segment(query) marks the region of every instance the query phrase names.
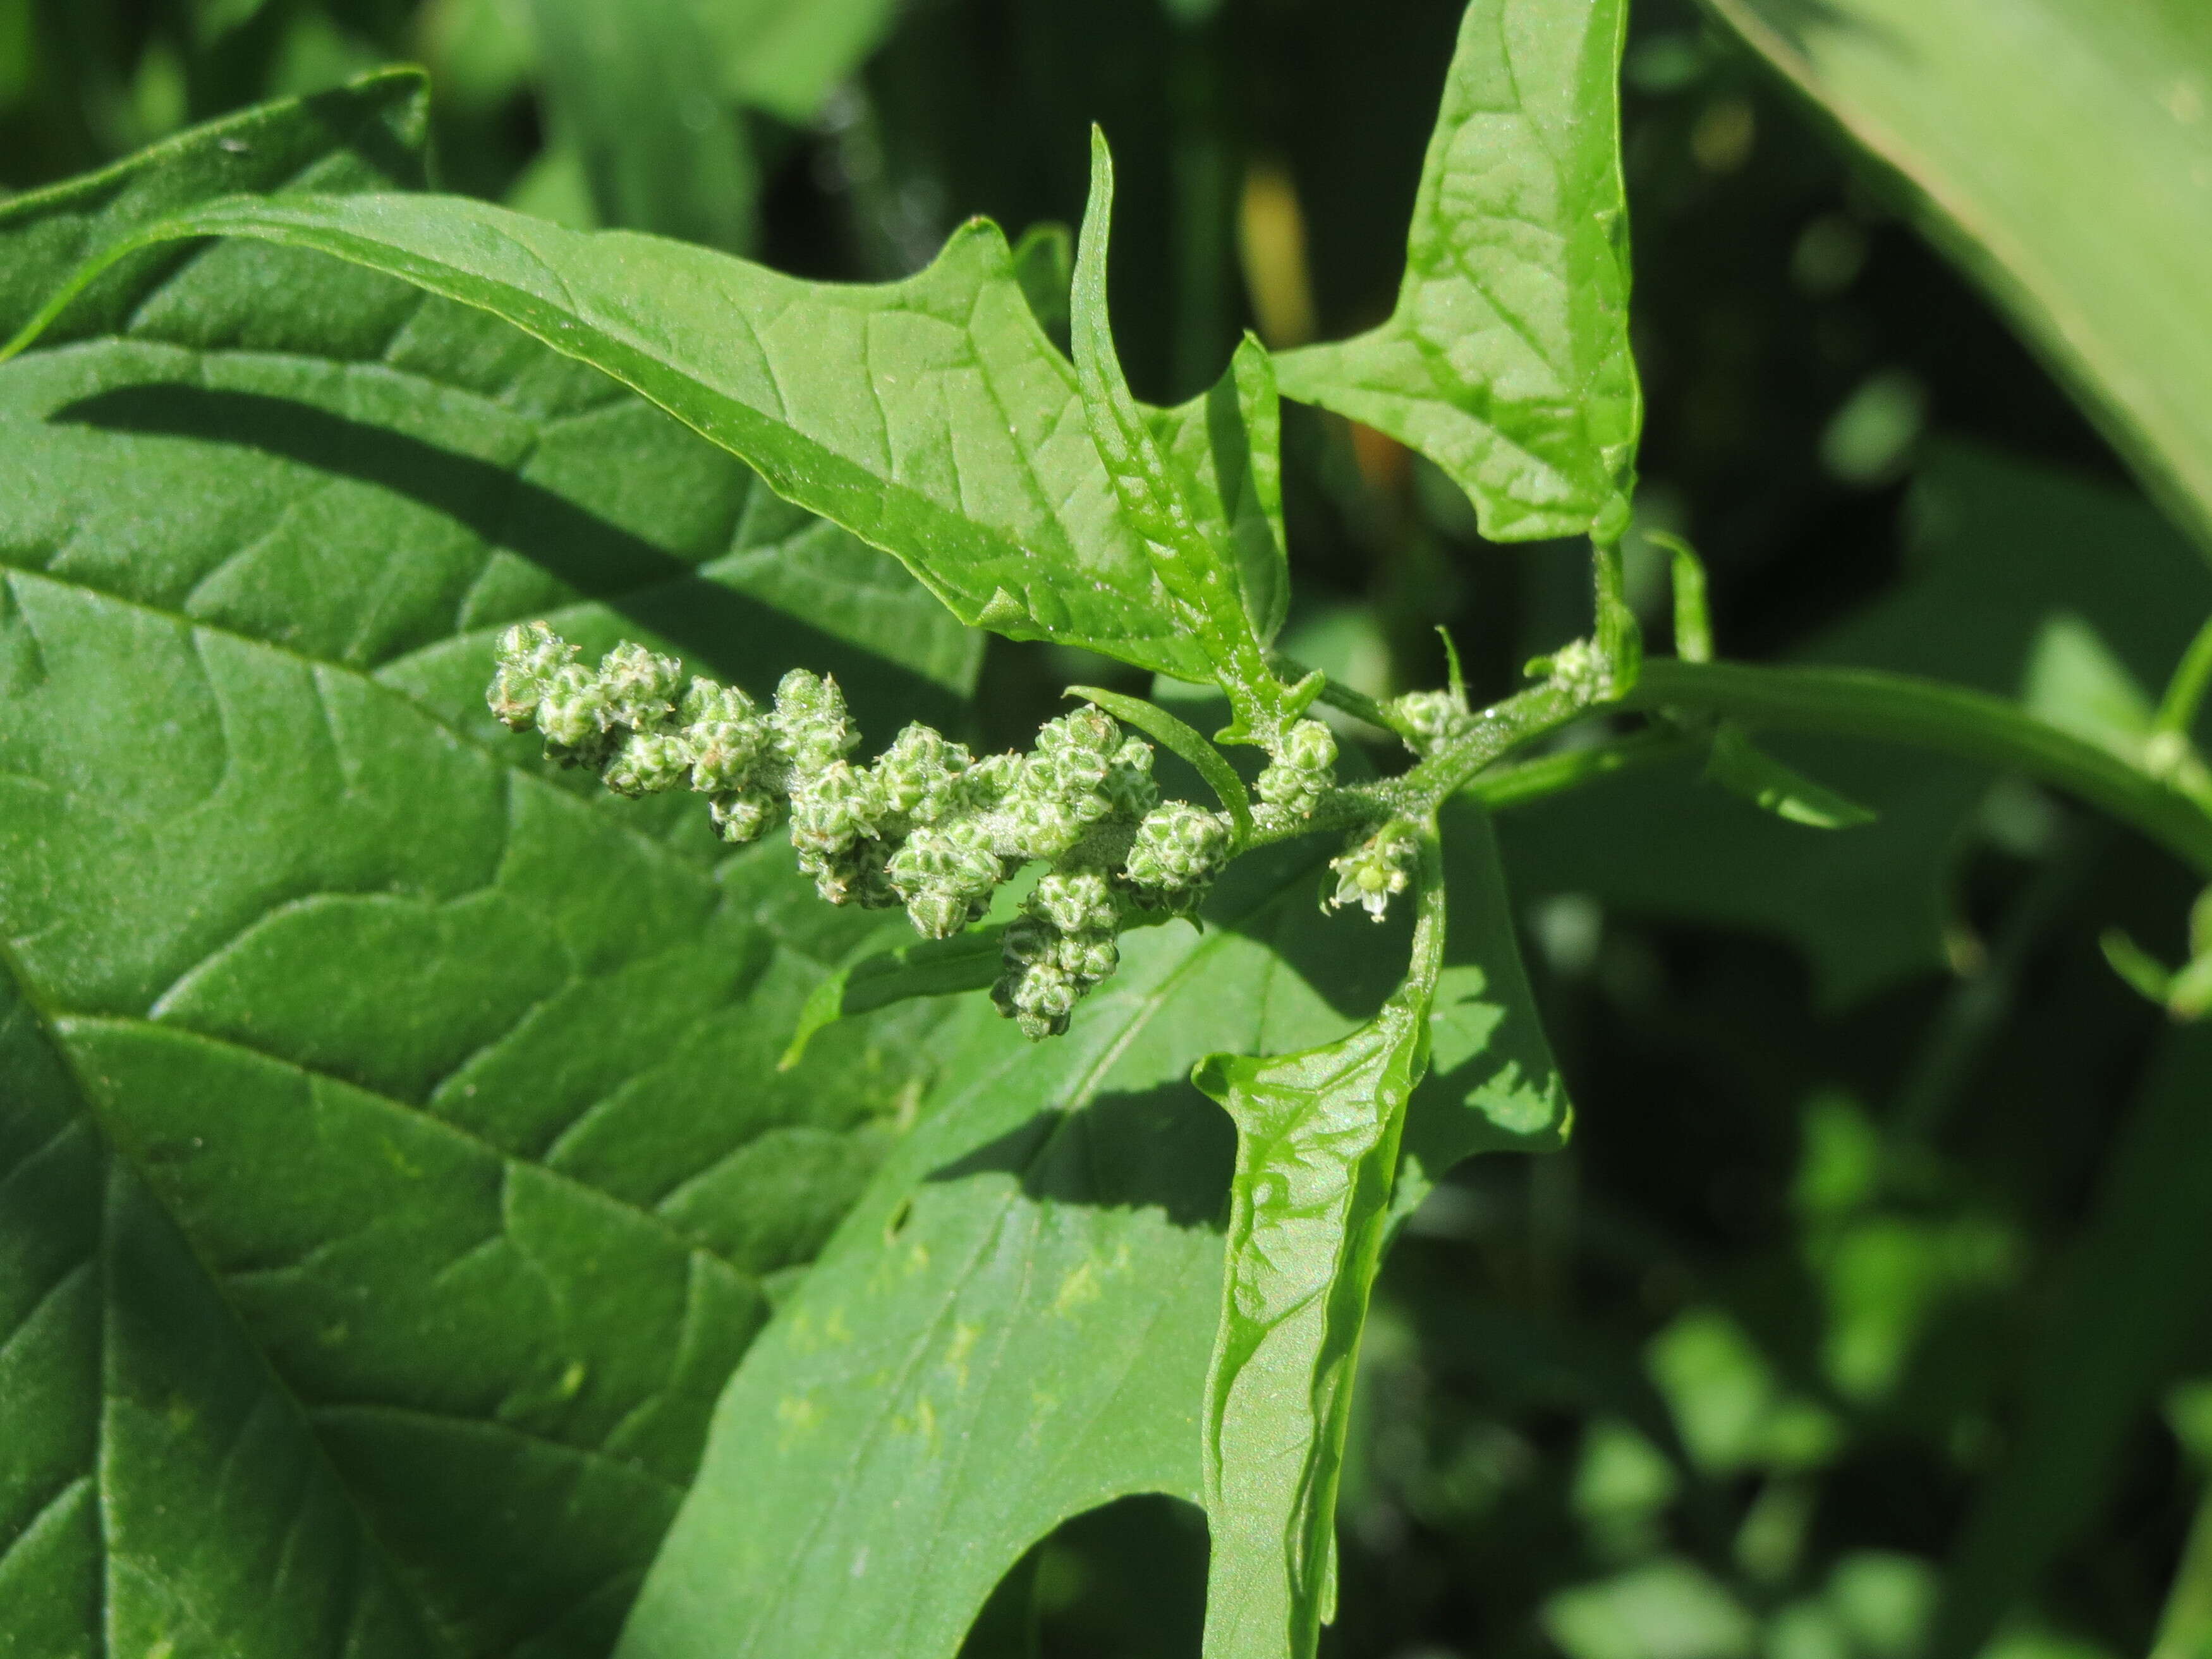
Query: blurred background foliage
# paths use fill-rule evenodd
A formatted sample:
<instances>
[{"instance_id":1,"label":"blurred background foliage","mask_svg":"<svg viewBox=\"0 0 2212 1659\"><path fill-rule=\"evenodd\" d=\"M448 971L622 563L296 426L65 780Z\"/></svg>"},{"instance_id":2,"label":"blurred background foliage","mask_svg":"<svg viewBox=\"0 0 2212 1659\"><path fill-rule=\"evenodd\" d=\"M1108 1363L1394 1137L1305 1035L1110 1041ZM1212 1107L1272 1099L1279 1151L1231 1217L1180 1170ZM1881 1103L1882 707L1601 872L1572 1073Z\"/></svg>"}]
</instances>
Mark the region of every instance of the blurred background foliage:
<instances>
[{"instance_id":1,"label":"blurred background foliage","mask_svg":"<svg viewBox=\"0 0 2212 1659\"><path fill-rule=\"evenodd\" d=\"M1502 820L1522 933L1582 1120L1565 1155L1477 1162L1434 1194L1395 1251L1377 1304L1342 1513L1342 1613L1324 1649L1346 1659L1562 1654L1569 1659L1867 1659L1982 1650L2009 1659L2212 1655L2212 1037L2173 1032L2106 968L2096 939L2113 924L2175 957L2190 884L2162 855L2031 787L1900 751L1807 741L1785 752L1883 817L1829 836L1779 824L1680 770L1638 773ZM442 183L574 224L628 225L714 243L809 276L878 281L915 270L969 212L1022 228L1080 216L1091 120L1111 133L1123 178L1114 280L1122 352L1140 394L1170 401L1209 384L1244 328L1279 346L1350 332L1386 314L1458 0L0 0L0 184L16 190L89 168L216 113L404 58L432 70ZM2139 742L2163 678L2212 601L2212 570L2142 499L2097 434L1979 296L1906 227L1838 137L1687 0L1638 0L1624 89L1639 356L1650 402L1638 528L1688 534L1707 555L1724 653L1894 666L2014 693L2100 742ZM1306 410L1285 411L1296 653L1376 694L1438 682L1446 623L1486 696L1585 623L1583 562L1569 550L1485 545L1456 491L1390 441ZM1131 1500L1071 1524L1013 1574L970 1647L1069 1656L1196 1653L1204 1528L1166 1500ZM1127 684L1115 665L994 641L981 708L1001 739L1022 737L1072 678ZM1663 644L1664 562L1632 536L1635 595Z\"/></svg>"}]
</instances>

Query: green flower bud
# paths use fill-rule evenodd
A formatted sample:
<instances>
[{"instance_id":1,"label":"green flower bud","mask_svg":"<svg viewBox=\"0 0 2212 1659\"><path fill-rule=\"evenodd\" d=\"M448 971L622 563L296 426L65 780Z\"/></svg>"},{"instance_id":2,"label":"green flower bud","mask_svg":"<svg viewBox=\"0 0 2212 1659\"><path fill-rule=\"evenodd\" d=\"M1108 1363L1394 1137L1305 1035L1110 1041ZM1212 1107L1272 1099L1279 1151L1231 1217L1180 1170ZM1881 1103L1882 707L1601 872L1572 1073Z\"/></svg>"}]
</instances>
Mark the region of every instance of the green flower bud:
<instances>
[{"instance_id":1,"label":"green flower bud","mask_svg":"<svg viewBox=\"0 0 2212 1659\"><path fill-rule=\"evenodd\" d=\"M914 927L927 938L946 939L959 932L979 916L981 908L974 902L955 893L934 888L920 890L906 901L906 910Z\"/></svg>"},{"instance_id":2,"label":"green flower bud","mask_svg":"<svg viewBox=\"0 0 2212 1659\"><path fill-rule=\"evenodd\" d=\"M1394 700L1390 707L1421 738L1416 747L1424 750L1459 734L1471 725L1474 718L1462 700L1448 691L1431 690L1407 693Z\"/></svg>"},{"instance_id":3,"label":"green flower bud","mask_svg":"<svg viewBox=\"0 0 2212 1659\"><path fill-rule=\"evenodd\" d=\"M720 686L709 679L694 678L679 709L684 737L693 752L692 787L711 794L744 789L756 766L769 750L769 728L751 698L738 688Z\"/></svg>"},{"instance_id":4,"label":"green flower bud","mask_svg":"<svg viewBox=\"0 0 2212 1659\"><path fill-rule=\"evenodd\" d=\"M1548 659L1548 677L1552 683L1585 702L1594 702L1606 696L1610 688L1610 672L1601 653L1590 641L1576 639Z\"/></svg>"},{"instance_id":5,"label":"green flower bud","mask_svg":"<svg viewBox=\"0 0 2212 1659\"><path fill-rule=\"evenodd\" d=\"M1069 939L1062 961L1066 972L1087 986L1094 985L1112 975L1118 967L1118 947L1112 935L1086 935Z\"/></svg>"},{"instance_id":6,"label":"green flower bud","mask_svg":"<svg viewBox=\"0 0 2212 1659\"><path fill-rule=\"evenodd\" d=\"M614 793L632 797L665 791L684 782L692 768L694 757L690 745L681 736L634 731L617 748L602 772L603 780Z\"/></svg>"},{"instance_id":7,"label":"green flower bud","mask_svg":"<svg viewBox=\"0 0 2212 1659\"><path fill-rule=\"evenodd\" d=\"M830 854L843 852L861 839L873 836L885 808L873 776L840 759L798 781L791 791L791 837L795 848Z\"/></svg>"},{"instance_id":8,"label":"green flower bud","mask_svg":"<svg viewBox=\"0 0 2212 1659\"><path fill-rule=\"evenodd\" d=\"M1006 839L1018 857L1024 860L1055 859L1073 847L1081 837L1086 823L1067 804L1057 799L1022 791L1011 794L1002 805Z\"/></svg>"},{"instance_id":9,"label":"green flower bud","mask_svg":"<svg viewBox=\"0 0 2212 1659\"><path fill-rule=\"evenodd\" d=\"M716 794L710 802L710 813L714 824L724 840L741 845L756 840L775 824L781 812L782 802L775 796L763 790L746 789Z\"/></svg>"},{"instance_id":10,"label":"green flower bud","mask_svg":"<svg viewBox=\"0 0 2212 1659\"><path fill-rule=\"evenodd\" d=\"M608 697L599 677L574 663L561 667L550 678L538 711L538 723L545 738L547 755L567 764L600 764L611 746Z\"/></svg>"},{"instance_id":11,"label":"green flower bud","mask_svg":"<svg viewBox=\"0 0 2212 1659\"><path fill-rule=\"evenodd\" d=\"M1031 915L1043 919L1064 933L1094 932L1112 933L1119 925L1121 915L1104 873L1087 870L1044 874L1025 903Z\"/></svg>"},{"instance_id":12,"label":"green flower bud","mask_svg":"<svg viewBox=\"0 0 2212 1659\"><path fill-rule=\"evenodd\" d=\"M678 659L659 655L635 643L623 642L602 659L599 675L607 698L609 723L641 730L653 730L674 714L673 702L682 684L681 665Z\"/></svg>"},{"instance_id":13,"label":"green flower bud","mask_svg":"<svg viewBox=\"0 0 2212 1659\"><path fill-rule=\"evenodd\" d=\"M1330 868L1339 878L1336 890L1325 902L1332 908L1358 902L1377 923L1383 919L1390 896L1407 889L1419 847L1412 833L1403 824L1391 823L1331 861Z\"/></svg>"},{"instance_id":14,"label":"green flower bud","mask_svg":"<svg viewBox=\"0 0 2212 1659\"><path fill-rule=\"evenodd\" d=\"M929 823L945 816L961 795L960 780L971 766L971 757L965 746L948 740L931 727L917 723L908 726L874 764L873 772L886 809Z\"/></svg>"},{"instance_id":15,"label":"green flower bud","mask_svg":"<svg viewBox=\"0 0 2212 1659\"><path fill-rule=\"evenodd\" d=\"M1007 926L1001 942L1002 959L1011 967L1024 967L1051 960L1059 943L1057 932L1047 920L1035 915L1026 914L1018 917Z\"/></svg>"},{"instance_id":16,"label":"green flower bud","mask_svg":"<svg viewBox=\"0 0 2212 1659\"><path fill-rule=\"evenodd\" d=\"M1223 818L1186 802L1170 801L1152 811L1139 824L1126 863L1127 879L1143 890L1172 890L1194 888L1208 881L1227 854L1230 831Z\"/></svg>"},{"instance_id":17,"label":"green flower bud","mask_svg":"<svg viewBox=\"0 0 2212 1659\"><path fill-rule=\"evenodd\" d=\"M945 825L917 827L886 860L885 877L890 887L904 902L917 930L932 938L948 937L971 921L1005 877L1005 868L978 825L963 819Z\"/></svg>"},{"instance_id":18,"label":"green flower bud","mask_svg":"<svg viewBox=\"0 0 2212 1659\"><path fill-rule=\"evenodd\" d=\"M1333 769L1338 751L1334 734L1319 720L1298 720L1285 734L1276 759L1260 774L1255 788L1262 801L1299 820L1310 816L1334 781Z\"/></svg>"},{"instance_id":19,"label":"green flower bud","mask_svg":"<svg viewBox=\"0 0 2212 1659\"><path fill-rule=\"evenodd\" d=\"M1154 753L1151 744L1138 737L1128 738L1117 751L1101 792L1115 815L1129 820L1141 819L1158 804L1159 792L1152 776Z\"/></svg>"},{"instance_id":20,"label":"green flower bud","mask_svg":"<svg viewBox=\"0 0 2212 1659\"><path fill-rule=\"evenodd\" d=\"M856 902L867 908L888 908L901 902L886 875L888 848L881 841L866 840L831 852L807 847L799 850L798 862L802 872L815 878L817 893L828 902L839 906Z\"/></svg>"},{"instance_id":21,"label":"green flower bud","mask_svg":"<svg viewBox=\"0 0 2212 1659\"><path fill-rule=\"evenodd\" d=\"M783 678L775 694L774 711L769 719L775 750L793 769L804 772L822 769L850 751L859 743L859 734L852 726L842 695L833 678L794 668Z\"/></svg>"},{"instance_id":22,"label":"green flower bud","mask_svg":"<svg viewBox=\"0 0 2212 1659\"><path fill-rule=\"evenodd\" d=\"M1105 781L1123 741L1120 726L1112 718L1093 706L1086 705L1041 727L1034 750L1024 765L1023 787L1038 793L1067 799L1097 789Z\"/></svg>"},{"instance_id":23,"label":"green flower bud","mask_svg":"<svg viewBox=\"0 0 2212 1659\"><path fill-rule=\"evenodd\" d=\"M550 681L559 670L572 664L579 653L541 621L510 627L501 634L495 649L495 672L486 698L493 714L511 729L519 732L531 728Z\"/></svg>"}]
</instances>

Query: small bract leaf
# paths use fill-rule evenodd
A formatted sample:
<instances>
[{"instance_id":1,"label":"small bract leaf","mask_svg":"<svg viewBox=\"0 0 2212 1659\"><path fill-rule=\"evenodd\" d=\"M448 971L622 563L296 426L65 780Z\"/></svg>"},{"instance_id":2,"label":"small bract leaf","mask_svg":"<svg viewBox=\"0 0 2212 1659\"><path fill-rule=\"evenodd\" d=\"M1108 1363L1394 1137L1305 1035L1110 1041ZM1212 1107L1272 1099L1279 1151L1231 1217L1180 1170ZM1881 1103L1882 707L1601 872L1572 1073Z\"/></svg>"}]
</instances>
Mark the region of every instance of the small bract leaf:
<instances>
[{"instance_id":1,"label":"small bract leaf","mask_svg":"<svg viewBox=\"0 0 2212 1659\"><path fill-rule=\"evenodd\" d=\"M1849 828L1875 822L1879 815L1805 776L1758 749L1739 725L1724 720L1713 732L1706 776L1741 798L1789 822L1816 829L1832 830Z\"/></svg>"},{"instance_id":2,"label":"small bract leaf","mask_svg":"<svg viewBox=\"0 0 2212 1659\"><path fill-rule=\"evenodd\" d=\"M817 986L802 1007L790 1042L776 1066L787 1072L799 1062L814 1035L838 1020L913 998L940 996L988 988L1000 974L1002 925L980 927L940 940L907 939L906 942L839 967Z\"/></svg>"},{"instance_id":3,"label":"small bract leaf","mask_svg":"<svg viewBox=\"0 0 2212 1659\"><path fill-rule=\"evenodd\" d=\"M1241 846L1252 832L1252 815L1249 797L1243 782L1224 756L1194 728L1157 704L1095 687L1078 685L1068 687L1066 696L1083 697L1151 737L1194 767L1214 791L1233 821L1237 844Z\"/></svg>"}]
</instances>

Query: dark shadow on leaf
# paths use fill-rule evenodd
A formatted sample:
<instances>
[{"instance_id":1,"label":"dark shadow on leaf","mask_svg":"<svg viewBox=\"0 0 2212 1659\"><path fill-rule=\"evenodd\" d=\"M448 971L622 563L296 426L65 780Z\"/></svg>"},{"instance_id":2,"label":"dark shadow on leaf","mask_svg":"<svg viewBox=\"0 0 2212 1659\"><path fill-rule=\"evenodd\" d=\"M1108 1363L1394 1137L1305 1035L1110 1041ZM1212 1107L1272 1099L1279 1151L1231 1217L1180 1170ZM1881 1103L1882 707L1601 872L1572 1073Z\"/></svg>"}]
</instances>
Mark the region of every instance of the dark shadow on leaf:
<instances>
[{"instance_id":1,"label":"dark shadow on leaf","mask_svg":"<svg viewBox=\"0 0 2212 1659\"><path fill-rule=\"evenodd\" d=\"M330 474L385 489L450 517L489 544L534 562L577 591L673 642L690 662L763 692L795 665L833 673L847 686L864 727L886 732L909 718L944 724L957 718L957 704L945 690L808 623L706 578L654 544L495 464L450 451L413 436L276 396L153 382L105 391L58 410L53 421L112 431L243 446Z\"/></svg>"},{"instance_id":2,"label":"dark shadow on leaf","mask_svg":"<svg viewBox=\"0 0 2212 1659\"><path fill-rule=\"evenodd\" d=\"M1340 849L1334 838L1315 837L1262 850L1241 859L1221 880L1203 911L1206 926L1227 927L1269 947L1285 969L1302 978L1350 1024L1371 1018L1395 989L1405 970L1410 949L1411 906L1398 904L1383 924L1375 925L1358 909L1325 911L1319 902L1330 878L1327 861Z\"/></svg>"},{"instance_id":3,"label":"dark shadow on leaf","mask_svg":"<svg viewBox=\"0 0 2212 1659\"><path fill-rule=\"evenodd\" d=\"M1235 1158L1235 1133L1227 1115L1187 1082L1174 1082L1142 1091L1103 1095L1073 1113L1049 1109L932 1172L927 1180L942 1183L990 1173L1016 1176L1024 1195L1036 1201L1106 1207L1158 1207L1177 1227L1219 1227Z\"/></svg>"}]
</instances>

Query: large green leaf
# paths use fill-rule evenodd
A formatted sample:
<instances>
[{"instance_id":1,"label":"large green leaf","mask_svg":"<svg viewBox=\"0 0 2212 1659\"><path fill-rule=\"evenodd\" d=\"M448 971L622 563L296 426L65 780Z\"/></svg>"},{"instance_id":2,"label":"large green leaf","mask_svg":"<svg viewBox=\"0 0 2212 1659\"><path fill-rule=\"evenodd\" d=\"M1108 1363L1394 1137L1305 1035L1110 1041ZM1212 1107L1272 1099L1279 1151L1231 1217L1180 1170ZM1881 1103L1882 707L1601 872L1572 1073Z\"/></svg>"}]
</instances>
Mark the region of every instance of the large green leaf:
<instances>
[{"instance_id":1,"label":"large green leaf","mask_svg":"<svg viewBox=\"0 0 2212 1659\"><path fill-rule=\"evenodd\" d=\"M623 1659L951 1656L1001 1573L1060 1521L1127 1493L1158 1491L1201 1503L1200 1409L1221 1294L1223 1212L1235 1153L1229 1125L1185 1079L1193 1060L1226 1043L1265 1054L1330 1041L1369 1017L1406 962L1406 928L1319 916L1312 900L1320 866L1310 853L1277 849L1240 863L1215 896L1203 937L1176 926L1126 935L1122 969L1091 998L1066 1038L1030 1046L976 1006L940 1033L941 1077L921 1119L744 1363L719 1411L705 1463L624 1633ZM1556 1145L1566 1108L1522 977L1486 826L1472 815L1450 824L1451 878L1470 925L1449 941L1450 1006L1436 1011L1434 1073L1414 1099L1398 1189L1406 1202L1471 1150Z\"/></svg>"},{"instance_id":2,"label":"large green leaf","mask_svg":"<svg viewBox=\"0 0 2212 1659\"><path fill-rule=\"evenodd\" d=\"M2212 556L2212 290L2203 280L2203 249L2212 243L2212 11L2197 0L1707 0L1712 9L1837 121L1902 185L1923 228L1987 289L2080 398L2159 500Z\"/></svg>"},{"instance_id":3,"label":"large green leaf","mask_svg":"<svg viewBox=\"0 0 2212 1659\"><path fill-rule=\"evenodd\" d=\"M776 846L733 856L680 801L627 805L544 765L483 706L494 632L537 615L595 646L639 635L757 686L796 662L833 667L880 733L914 710L952 714L975 665L972 638L890 562L775 498L741 466L654 409L483 314L295 251L234 243L112 273L43 348L0 368L0 904L9 957L3 1315L20 1338L0 1361L0 1651L293 1656L318 1651L560 1656L604 1651L697 1459L714 1401L782 1280L808 1260L861 1188L927 1075L914 1046L939 1006L889 1011L783 1076L774 1061L810 990L872 927L820 905ZM201 132L105 177L0 207L0 264L14 296L52 288L94 239L243 182L233 162L264 157L266 183L390 184L421 119L416 85L392 79Z\"/></svg>"},{"instance_id":4,"label":"large green leaf","mask_svg":"<svg viewBox=\"0 0 2212 1659\"><path fill-rule=\"evenodd\" d=\"M1524 889L1587 893L1628 909L1753 928L1788 939L1808 956L1824 1000L1840 1005L1942 963L1952 908L1946 889L1990 781L1971 768L1889 747L1774 734L1760 738L1880 816L1876 823L1826 836L1777 821L1698 781L1698 762L1644 769L1508 816L1502 825L1510 868ZM2084 684L2084 655L2151 702L2212 604L2212 581L2184 540L2139 498L1986 453L1948 443L1932 451L1907 501L1909 575L1898 587L1810 643L1801 659L1917 673L2032 701L2039 714L2076 729L2086 714L2063 690ZM2081 732L2099 741L2119 736L2103 722Z\"/></svg>"},{"instance_id":5,"label":"large green leaf","mask_svg":"<svg viewBox=\"0 0 2212 1659\"><path fill-rule=\"evenodd\" d=\"M1628 339L1628 228L1620 161L1617 79L1626 15L1625 0L1469 0L1417 194L1400 298L1389 321L1345 343L1302 348L1278 360L1283 393L1365 422L1429 456L1470 494L1484 535L1508 541L1593 532L1608 541L1626 527L1642 400Z\"/></svg>"},{"instance_id":6,"label":"large green leaf","mask_svg":"<svg viewBox=\"0 0 2212 1659\"><path fill-rule=\"evenodd\" d=\"M12 974L0 973L0 1410L8 1425L0 1469L0 1652L30 1659L143 1654L361 1655L365 1659L411 1659L436 1647L298 1406L277 1383L170 1218L125 1164L113 1158Z\"/></svg>"},{"instance_id":7,"label":"large green leaf","mask_svg":"<svg viewBox=\"0 0 2212 1659\"><path fill-rule=\"evenodd\" d=\"M1206 653L1181 629L1087 428L1073 368L1041 332L998 228L980 219L963 226L930 268L903 282L874 287L805 283L704 248L622 232L574 233L477 202L438 197L298 198L219 203L139 232L113 251L130 258L137 244L208 235L246 236L331 253L498 315L557 349L604 369L755 466L777 493L897 556L961 618L1018 638L1053 638L1193 680L1210 678ZM1249 434L1273 434L1271 400L1249 421L1232 371L1227 399L1203 394L1164 419L1165 446L1192 461L1205 501L1270 505L1275 459L1243 454Z\"/></svg>"}]
</instances>

